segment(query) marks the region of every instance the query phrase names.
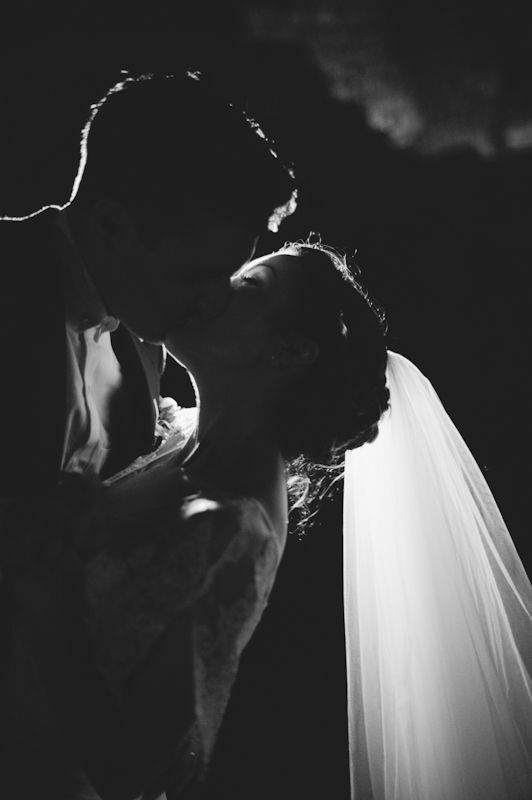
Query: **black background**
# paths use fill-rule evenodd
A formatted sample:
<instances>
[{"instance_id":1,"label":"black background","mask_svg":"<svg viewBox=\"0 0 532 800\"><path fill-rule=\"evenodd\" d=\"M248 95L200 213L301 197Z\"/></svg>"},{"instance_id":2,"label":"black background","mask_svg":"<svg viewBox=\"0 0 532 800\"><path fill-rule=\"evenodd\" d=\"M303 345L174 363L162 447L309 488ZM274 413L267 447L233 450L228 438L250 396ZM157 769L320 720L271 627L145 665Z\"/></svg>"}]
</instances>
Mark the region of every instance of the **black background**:
<instances>
[{"instance_id":1,"label":"black background","mask_svg":"<svg viewBox=\"0 0 532 800\"><path fill-rule=\"evenodd\" d=\"M516 146L510 128L532 119L531 75L528 53L532 40L525 4L386 2L327 2L198 3L191 7L179 3L121 4L74 2L57 7L21 2L3 26L1 50L0 212L12 215L27 213L46 203L66 201L75 172L78 135L89 108L119 76L120 69L143 71L200 68L217 77L225 92L255 115L277 142L280 156L295 164L300 192L300 206L276 237L267 234L259 243L259 254L318 230L326 243L355 250L370 290L387 310L390 348L410 357L430 379L485 472L527 569L532 570L527 503L530 492L531 404L529 346L532 185L532 148ZM242 661L241 670L225 720L206 791L207 800L262 800L313 797L348 798L347 743L342 615L341 512L339 498L325 506L318 523L302 540L291 535L268 610ZM406 142L395 137L393 113L384 126L372 116L372 86L376 75L387 75L378 97L393 100L398 85L418 110L421 132ZM189 395L181 377L173 371L165 379L165 390L185 403ZM368 39L373 43L364 63L351 63ZM260 35L259 19L270 19L267 34ZM339 99L339 74L346 100Z\"/></svg>"}]
</instances>

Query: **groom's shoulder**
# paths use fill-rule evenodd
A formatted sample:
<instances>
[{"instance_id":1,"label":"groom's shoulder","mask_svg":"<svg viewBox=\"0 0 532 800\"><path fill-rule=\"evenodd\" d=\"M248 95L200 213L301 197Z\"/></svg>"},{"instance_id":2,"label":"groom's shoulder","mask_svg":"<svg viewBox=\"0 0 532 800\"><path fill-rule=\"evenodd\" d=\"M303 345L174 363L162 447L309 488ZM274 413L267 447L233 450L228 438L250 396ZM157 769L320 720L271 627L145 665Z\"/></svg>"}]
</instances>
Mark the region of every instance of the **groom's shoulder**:
<instances>
[{"instance_id":1,"label":"groom's shoulder","mask_svg":"<svg viewBox=\"0 0 532 800\"><path fill-rule=\"evenodd\" d=\"M50 273L46 268L47 263L55 259L53 240L54 236L53 213L47 210L34 216L18 220L0 219L0 267L2 278L2 283L5 290L11 285L16 286L24 286L29 290L29 283L39 285L46 280L50 280Z\"/></svg>"},{"instance_id":2,"label":"groom's shoulder","mask_svg":"<svg viewBox=\"0 0 532 800\"><path fill-rule=\"evenodd\" d=\"M52 209L46 209L34 215L23 218L0 218L0 252L14 247L28 249L42 245L44 240L50 239L53 228L53 222L54 214Z\"/></svg>"},{"instance_id":3,"label":"groom's shoulder","mask_svg":"<svg viewBox=\"0 0 532 800\"><path fill-rule=\"evenodd\" d=\"M35 336L35 330L57 333L59 323L64 317L64 312L61 288L61 271L54 244L54 234L53 215L43 213L20 221L0 220L0 325L4 339L7 331L17 331L17 341L22 342L27 337Z\"/></svg>"}]
</instances>

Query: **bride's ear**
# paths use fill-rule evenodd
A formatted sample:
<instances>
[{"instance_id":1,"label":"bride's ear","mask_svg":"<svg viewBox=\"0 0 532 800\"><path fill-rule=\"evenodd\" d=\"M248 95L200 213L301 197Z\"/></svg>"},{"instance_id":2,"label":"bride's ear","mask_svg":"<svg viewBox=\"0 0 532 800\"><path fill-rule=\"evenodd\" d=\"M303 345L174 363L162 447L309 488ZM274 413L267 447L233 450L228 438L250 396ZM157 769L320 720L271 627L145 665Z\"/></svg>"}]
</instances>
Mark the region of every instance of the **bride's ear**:
<instances>
[{"instance_id":1,"label":"bride's ear","mask_svg":"<svg viewBox=\"0 0 532 800\"><path fill-rule=\"evenodd\" d=\"M320 351L318 343L313 340L303 337L297 337L284 340L278 343L270 356L270 362L273 367L282 370L296 370L308 366L316 361Z\"/></svg>"}]
</instances>

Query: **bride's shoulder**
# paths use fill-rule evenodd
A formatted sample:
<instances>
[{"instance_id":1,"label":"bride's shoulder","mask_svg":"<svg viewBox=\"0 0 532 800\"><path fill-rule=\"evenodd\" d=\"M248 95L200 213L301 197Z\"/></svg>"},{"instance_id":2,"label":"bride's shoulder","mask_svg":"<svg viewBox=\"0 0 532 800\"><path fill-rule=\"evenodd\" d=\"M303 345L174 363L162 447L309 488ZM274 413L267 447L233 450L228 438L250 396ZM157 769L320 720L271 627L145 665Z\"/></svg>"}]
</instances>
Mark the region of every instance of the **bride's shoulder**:
<instances>
[{"instance_id":1,"label":"bride's shoulder","mask_svg":"<svg viewBox=\"0 0 532 800\"><path fill-rule=\"evenodd\" d=\"M180 499L178 506L160 508L146 520L137 516L115 534L86 564L84 579L85 624L97 650L98 664L114 690L118 691L123 680L179 615L191 613L199 626L203 615L211 618L213 609L231 619L235 629L234 638L240 642L245 632L256 623L273 585L282 554L282 543L260 501L254 498L204 490ZM216 636L228 636L228 623Z\"/></svg>"},{"instance_id":2,"label":"bride's shoulder","mask_svg":"<svg viewBox=\"0 0 532 800\"><path fill-rule=\"evenodd\" d=\"M184 479L182 486L177 485L178 471L159 495L156 490L160 482L161 475L154 475L156 487L143 480L134 486L124 483L111 488L112 499L107 498L102 512L102 524L107 527L104 549L96 553L96 560L101 567L102 561L117 563L120 572L126 563L133 563L147 567L156 563L165 572L184 569L206 576L210 569L248 557L263 566L273 567L278 564L284 545L283 537L273 524L262 503L256 498L193 486ZM98 568L95 574L103 571Z\"/></svg>"},{"instance_id":3,"label":"bride's shoulder","mask_svg":"<svg viewBox=\"0 0 532 800\"><path fill-rule=\"evenodd\" d=\"M261 501L257 498L212 490L204 490L183 500L180 511L180 527L194 537L207 535L212 543L213 551L220 551L230 546L234 556L238 550L256 554L273 546L278 556L282 553L284 542L283 532L277 530Z\"/></svg>"}]
</instances>

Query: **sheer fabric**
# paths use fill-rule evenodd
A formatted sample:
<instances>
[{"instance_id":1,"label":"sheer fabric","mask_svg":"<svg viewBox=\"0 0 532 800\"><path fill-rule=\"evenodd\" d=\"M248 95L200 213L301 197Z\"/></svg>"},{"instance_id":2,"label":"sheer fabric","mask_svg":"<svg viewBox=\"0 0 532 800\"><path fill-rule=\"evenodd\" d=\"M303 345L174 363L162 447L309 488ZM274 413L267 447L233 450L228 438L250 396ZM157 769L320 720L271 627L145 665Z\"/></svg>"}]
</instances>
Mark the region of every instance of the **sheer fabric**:
<instances>
[{"instance_id":1,"label":"sheer fabric","mask_svg":"<svg viewBox=\"0 0 532 800\"><path fill-rule=\"evenodd\" d=\"M106 534L98 537L107 543L87 561L85 569L85 627L92 644L95 661L108 686L120 700L126 680L184 613L187 619L186 639L190 657L196 721L194 734L196 754L204 766L209 761L237 672L241 654L259 623L273 585L285 542L275 530L258 499L212 491L192 490L186 481L180 486L180 456L194 430L196 411L185 409L178 414L175 431L155 453L143 457L105 483L118 502L100 519Z\"/></svg>"},{"instance_id":2,"label":"sheer fabric","mask_svg":"<svg viewBox=\"0 0 532 800\"><path fill-rule=\"evenodd\" d=\"M532 792L532 588L498 508L481 471L427 379L406 358L390 352L388 371L392 407L383 420L376 441L346 454L344 509L344 584L351 780L353 800L530 800Z\"/></svg>"},{"instance_id":3,"label":"sheer fabric","mask_svg":"<svg viewBox=\"0 0 532 800\"><path fill-rule=\"evenodd\" d=\"M121 699L123 683L185 610L190 623L191 659L197 721L201 737L202 757L209 759L237 672L240 656L260 620L273 585L282 550L281 544L259 502L251 499L209 494L188 498L162 508L158 515L138 515L115 526L109 545L88 561L85 572L86 630L92 642L95 661L113 693Z\"/></svg>"},{"instance_id":4,"label":"sheer fabric","mask_svg":"<svg viewBox=\"0 0 532 800\"><path fill-rule=\"evenodd\" d=\"M140 724L158 726L175 718L175 750L160 776L169 797L193 797L197 783L208 765L238 671L241 655L265 611L284 546L285 533L275 529L261 503L255 498L191 487L180 466L187 448L194 440L196 410L182 409L176 416L174 430L156 452L143 456L98 488L94 508L85 503L71 513L59 504L21 504L10 511L9 522L22 542L15 554L38 570L37 593L55 590L58 571L67 570L66 581L76 580L74 613L86 633L89 656L119 705L127 695L129 682L163 646L167 669L153 684L156 707L144 709ZM50 796L90 797L88 779L65 743L33 657L24 621L14 617L14 644L6 687L8 731L14 755L5 748L10 764L23 763L22 743L37 751ZM14 785L22 787L16 797L37 797L32 775L17 776ZM164 723L157 717L163 703L166 708Z\"/></svg>"}]
</instances>

